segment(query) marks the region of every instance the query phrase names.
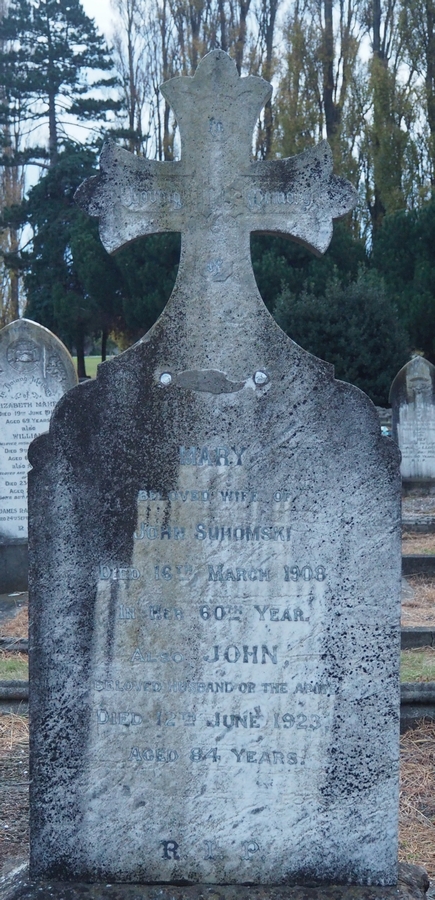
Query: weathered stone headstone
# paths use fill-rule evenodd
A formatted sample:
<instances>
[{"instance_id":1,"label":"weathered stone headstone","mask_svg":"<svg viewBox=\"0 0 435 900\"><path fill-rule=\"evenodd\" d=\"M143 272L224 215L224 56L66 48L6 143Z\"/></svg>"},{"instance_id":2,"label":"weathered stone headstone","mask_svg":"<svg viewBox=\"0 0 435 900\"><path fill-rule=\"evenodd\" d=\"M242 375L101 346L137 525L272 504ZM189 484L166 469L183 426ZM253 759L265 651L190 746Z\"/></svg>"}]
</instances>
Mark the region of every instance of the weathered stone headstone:
<instances>
[{"instance_id":1,"label":"weathered stone headstone","mask_svg":"<svg viewBox=\"0 0 435 900\"><path fill-rule=\"evenodd\" d=\"M416 356L409 361L398 373L392 383L390 391L390 401L392 409L393 436L399 446L401 453L401 474L405 482L435 482L435 367L427 360L420 356Z\"/></svg>"},{"instance_id":2,"label":"weathered stone headstone","mask_svg":"<svg viewBox=\"0 0 435 900\"><path fill-rule=\"evenodd\" d=\"M71 357L61 341L43 326L26 319L20 319L11 323L0 331L0 582L0 590L6 591L21 586L13 581L21 578L23 561L21 551L27 540L27 475L29 468L27 454L29 444L38 435L47 430L52 410L65 391L77 384L77 378Z\"/></svg>"},{"instance_id":3,"label":"weathered stone headstone","mask_svg":"<svg viewBox=\"0 0 435 900\"><path fill-rule=\"evenodd\" d=\"M139 159L111 145L102 153L102 174L81 187L78 200L99 219L103 243L111 251L146 232L181 230L182 252L176 287L161 319L136 346L99 369L98 378L66 396L54 414L49 433L31 445L31 504L31 865L34 876L126 882L289 883L304 880L393 884L397 876L398 743L399 720L400 484L397 447L381 435L376 409L358 389L334 380L332 367L302 350L280 330L262 304L251 266L249 240L252 230L289 234L318 252L327 248L333 220L355 204L354 189L331 173L331 154L326 143L291 160L251 162L251 136L258 116L272 89L261 78L239 78L233 61L219 50L203 59L194 77L177 77L161 88L176 113L182 144L182 161L160 163Z\"/></svg>"}]
</instances>

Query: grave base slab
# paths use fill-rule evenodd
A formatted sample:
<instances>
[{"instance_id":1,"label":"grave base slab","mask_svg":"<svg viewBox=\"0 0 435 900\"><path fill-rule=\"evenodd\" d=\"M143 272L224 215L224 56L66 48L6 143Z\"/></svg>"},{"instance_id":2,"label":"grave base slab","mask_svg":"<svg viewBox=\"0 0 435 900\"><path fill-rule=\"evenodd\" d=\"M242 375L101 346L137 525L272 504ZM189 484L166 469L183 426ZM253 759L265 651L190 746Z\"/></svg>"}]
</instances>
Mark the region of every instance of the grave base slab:
<instances>
[{"instance_id":1,"label":"grave base slab","mask_svg":"<svg viewBox=\"0 0 435 900\"><path fill-rule=\"evenodd\" d=\"M424 900L430 883L424 867L399 863L399 877L397 885L388 887L374 886L336 885L312 886L222 885L202 884L183 886L164 884L147 885L133 884L89 884L69 882L39 881L28 881L28 868L24 863L18 865L0 880L0 900Z\"/></svg>"}]
</instances>

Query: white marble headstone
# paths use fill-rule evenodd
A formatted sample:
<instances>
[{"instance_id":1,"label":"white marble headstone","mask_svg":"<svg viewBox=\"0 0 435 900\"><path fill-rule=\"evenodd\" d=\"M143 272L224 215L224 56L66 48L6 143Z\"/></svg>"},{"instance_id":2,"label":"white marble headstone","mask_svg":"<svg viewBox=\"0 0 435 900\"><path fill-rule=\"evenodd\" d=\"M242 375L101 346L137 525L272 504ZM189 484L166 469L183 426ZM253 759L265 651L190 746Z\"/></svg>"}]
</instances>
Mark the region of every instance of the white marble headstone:
<instances>
[{"instance_id":1,"label":"white marble headstone","mask_svg":"<svg viewBox=\"0 0 435 900\"><path fill-rule=\"evenodd\" d=\"M392 407L393 427L393 435L399 446L401 453L401 474L405 482L428 482L435 481L435 367L427 360L420 356L416 356L401 369L395 378L390 389L390 402Z\"/></svg>"},{"instance_id":2,"label":"white marble headstone","mask_svg":"<svg viewBox=\"0 0 435 900\"><path fill-rule=\"evenodd\" d=\"M61 341L46 328L30 320L20 319L11 323L0 331L0 543L27 540L27 476L29 469L27 454L29 445L35 437L48 430L51 413L58 401L68 389L77 384L77 377L71 356Z\"/></svg>"},{"instance_id":3,"label":"white marble headstone","mask_svg":"<svg viewBox=\"0 0 435 900\"><path fill-rule=\"evenodd\" d=\"M31 864L34 875L106 882L279 884L301 880L393 884L397 877L400 608L400 479L397 446L382 436L375 406L358 389L334 380L332 367L303 351L278 328L261 301L250 262L250 232L263 230L292 235L318 252L327 248L334 219L351 208L357 196L348 183L333 176L330 150L325 144L294 159L262 162L251 160L252 132L271 88L261 78L239 78L234 62L223 51L213 51L201 62L194 77L175 78L162 88L175 111L181 132L182 161L161 163L137 158L111 144L103 153L101 174L80 188L80 203L100 219L101 238L111 251L144 233L181 230L182 248L177 282L164 314L137 346L99 368L98 378L68 394L55 412L49 433L31 445L30 491L32 550L30 561L32 670Z\"/></svg>"}]
</instances>

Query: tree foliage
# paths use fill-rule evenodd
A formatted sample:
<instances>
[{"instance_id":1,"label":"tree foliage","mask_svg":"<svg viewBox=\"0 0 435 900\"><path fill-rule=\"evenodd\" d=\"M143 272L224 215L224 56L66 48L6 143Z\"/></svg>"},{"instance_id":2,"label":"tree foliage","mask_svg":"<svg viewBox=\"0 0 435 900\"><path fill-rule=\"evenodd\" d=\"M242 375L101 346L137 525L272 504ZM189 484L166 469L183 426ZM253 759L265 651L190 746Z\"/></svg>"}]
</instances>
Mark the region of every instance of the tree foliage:
<instances>
[{"instance_id":1,"label":"tree foliage","mask_svg":"<svg viewBox=\"0 0 435 900\"><path fill-rule=\"evenodd\" d=\"M102 72L113 68L103 37L98 34L93 21L85 13L79 0L10 0L7 11L0 22L0 80L4 93L0 122L7 124L19 113L20 122L25 121L33 126L48 123L48 156L51 163L55 163L63 132L64 120L71 116L80 121L90 121L105 117L107 111L118 106L113 100L96 94L95 90L114 86L114 78L102 76ZM46 148L33 146L22 153L23 157L47 156ZM95 79L90 79L91 70L99 73Z\"/></svg>"},{"instance_id":2,"label":"tree foliage","mask_svg":"<svg viewBox=\"0 0 435 900\"><path fill-rule=\"evenodd\" d=\"M381 229L376 235L373 250L373 262L377 269L383 276L391 297L397 306L401 319L408 331L413 349L423 351L430 361L435 362L435 201L435 197L417 210L403 211L385 218Z\"/></svg>"},{"instance_id":3,"label":"tree foliage","mask_svg":"<svg viewBox=\"0 0 435 900\"><path fill-rule=\"evenodd\" d=\"M275 236L253 235L251 242L251 251L254 271L260 292L269 310L273 313L277 298L285 287L293 294L298 295L306 288L317 296L325 292L327 282L334 276L342 282L356 279L360 265L368 265L368 258L363 241L354 237L345 223L336 223L331 243L323 257L315 257L311 252L292 240Z\"/></svg>"},{"instance_id":4,"label":"tree foliage","mask_svg":"<svg viewBox=\"0 0 435 900\"><path fill-rule=\"evenodd\" d=\"M138 339L151 327L163 310L174 286L180 255L180 234L159 234L143 238L126 247L116 255L115 260L122 278L122 300L123 330L129 339Z\"/></svg>"},{"instance_id":5,"label":"tree foliage","mask_svg":"<svg viewBox=\"0 0 435 900\"><path fill-rule=\"evenodd\" d=\"M336 224L331 247L320 260L295 243L278 237L253 235L251 245L253 265L260 291L269 309L298 330L309 348L336 362L339 377L351 377L377 397L385 396L384 384L368 375L369 363L376 372L377 339L385 340L384 364L390 373L393 358L403 362L403 331L408 332L410 344L435 360L435 282L431 254L434 243L432 191L435 179L435 0L239 0L112 0L115 17L113 57L78 0L0 0L0 126L3 136L2 230L0 248L15 294L20 273L26 270L27 313L55 330L83 356L84 337L101 332L103 349L109 330L116 330L126 343L142 335L162 311L177 274L179 235L154 235L125 248L112 260L101 247L95 224L76 209L72 194L82 179L96 170L91 138L84 148L72 143L70 125L80 122L90 126L98 122L135 154L171 161L179 152L176 121L158 86L178 74L192 75L201 56L216 46L231 54L240 73L260 75L275 83L275 98L262 111L253 140L253 158L293 155L327 137L332 146L335 170L358 186L361 202L347 222ZM20 191L12 191L12 173L19 188L19 163L34 158L51 170L42 176L19 211ZM20 227L32 228L33 237L25 254L19 250ZM362 311L373 319L377 336L364 324ZM48 124L48 146L40 124ZM348 351L344 351L346 327L349 331ZM386 332L390 322L392 345ZM355 336L360 328L360 347Z\"/></svg>"},{"instance_id":6,"label":"tree foliage","mask_svg":"<svg viewBox=\"0 0 435 900\"><path fill-rule=\"evenodd\" d=\"M388 403L388 395L391 382L400 367L407 361L408 343L406 335L400 324L396 308L390 299L382 281L376 273L361 269L355 281L345 284L335 275L327 281L324 294L317 295L307 289L297 296L286 288L278 298L274 312L277 322L290 337L311 353L334 364L336 378L353 383L367 393L376 404L384 406Z\"/></svg>"},{"instance_id":7,"label":"tree foliage","mask_svg":"<svg viewBox=\"0 0 435 900\"><path fill-rule=\"evenodd\" d=\"M69 346L77 350L80 377L85 375L84 349L86 336L103 334L103 346L110 332L122 333L131 340L141 337L152 325L162 310L172 289L176 274L179 256L179 239L177 235L155 235L127 247L115 257L108 256L99 239L97 222L82 213L74 200L75 191L83 180L95 173L95 155L89 150L69 145L59 155L57 164L48 171L32 189L21 213L34 231L32 250L28 255L25 282L27 297L26 315L54 331Z\"/></svg>"},{"instance_id":8,"label":"tree foliage","mask_svg":"<svg viewBox=\"0 0 435 900\"><path fill-rule=\"evenodd\" d=\"M120 302L120 280L114 260L106 254L99 239L96 222L82 213L74 201L75 190L84 178L95 173L95 157L92 151L70 145L59 154L56 166L51 167L31 190L22 210L22 215L32 228L34 233L32 249L27 258L28 270L25 276L27 299L26 315L51 329L62 338L69 347L75 345L79 363L79 375L84 376L84 348L86 336L99 331L106 331L116 327Z\"/></svg>"}]
</instances>

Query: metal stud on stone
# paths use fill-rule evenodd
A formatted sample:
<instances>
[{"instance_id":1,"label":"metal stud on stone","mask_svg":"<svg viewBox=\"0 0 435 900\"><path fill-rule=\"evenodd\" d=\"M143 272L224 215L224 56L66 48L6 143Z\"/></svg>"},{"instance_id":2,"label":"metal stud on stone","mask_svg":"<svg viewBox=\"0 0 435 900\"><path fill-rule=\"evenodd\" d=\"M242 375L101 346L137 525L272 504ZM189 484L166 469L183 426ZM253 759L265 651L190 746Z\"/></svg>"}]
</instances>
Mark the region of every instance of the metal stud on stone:
<instances>
[{"instance_id":1,"label":"metal stud on stone","mask_svg":"<svg viewBox=\"0 0 435 900\"><path fill-rule=\"evenodd\" d=\"M263 385L268 382L268 378L267 374L262 371L257 371L254 376L254 383L257 385Z\"/></svg>"},{"instance_id":2,"label":"metal stud on stone","mask_svg":"<svg viewBox=\"0 0 435 900\"><path fill-rule=\"evenodd\" d=\"M172 377L170 373L164 372L166 373L162 373L160 377L160 381L162 385L166 386L170 385L172 381Z\"/></svg>"}]
</instances>

